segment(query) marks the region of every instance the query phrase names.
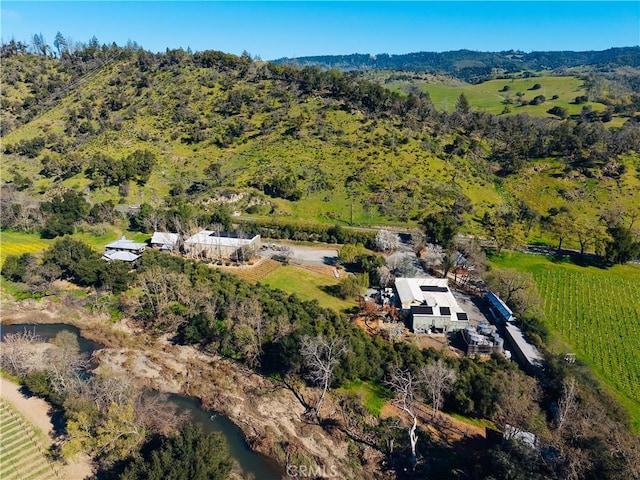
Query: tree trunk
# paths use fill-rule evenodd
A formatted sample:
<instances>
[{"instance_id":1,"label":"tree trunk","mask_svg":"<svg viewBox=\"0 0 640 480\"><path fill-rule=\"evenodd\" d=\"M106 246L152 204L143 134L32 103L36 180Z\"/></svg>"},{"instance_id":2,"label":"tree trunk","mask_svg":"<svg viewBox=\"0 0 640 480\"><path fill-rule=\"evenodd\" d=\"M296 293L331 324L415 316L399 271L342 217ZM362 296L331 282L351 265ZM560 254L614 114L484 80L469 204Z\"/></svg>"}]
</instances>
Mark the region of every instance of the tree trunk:
<instances>
[{"instance_id":1,"label":"tree trunk","mask_svg":"<svg viewBox=\"0 0 640 480\"><path fill-rule=\"evenodd\" d=\"M417 436L416 432L417 426L417 415L413 415L413 422L412 426L409 431L412 455L412 468L415 470L417 463L416 447L417 441Z\"/></svg>"},{"instance_id":2,"label":"tree trunk","mask_svg":"<svg viewBox=\"0 0 640 480\"><path fill-rule=\"evenodd\" d=\"M329 386L329 380L331 379L327 379L324 384L322 393L316 405L315 412L318 423L320 423L320 409L324 399L326 393Z\"/></svg>"}]
</instances>

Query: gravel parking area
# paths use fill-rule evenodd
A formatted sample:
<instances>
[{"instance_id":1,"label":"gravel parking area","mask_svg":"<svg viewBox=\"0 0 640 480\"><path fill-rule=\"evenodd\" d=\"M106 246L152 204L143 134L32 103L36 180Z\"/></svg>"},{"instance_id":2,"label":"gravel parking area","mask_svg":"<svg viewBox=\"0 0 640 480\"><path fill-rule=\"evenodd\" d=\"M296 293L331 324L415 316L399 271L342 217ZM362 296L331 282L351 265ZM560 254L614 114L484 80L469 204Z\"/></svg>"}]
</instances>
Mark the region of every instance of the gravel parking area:
<instances>
[{"instance_id":1,"label":"gravel parking area","mask_svg":"<svg viewBox=\"0 0 640 480\"><path fill-rule=\"evenodd\" d=\"M337 263L338 259L338 249L327 249L310 247L288 246L273 244L264 244L260 252L260 256L268 258L288 254L290 262L294 264L315 265L333 265Z\"/></svg>"}]
</instances>

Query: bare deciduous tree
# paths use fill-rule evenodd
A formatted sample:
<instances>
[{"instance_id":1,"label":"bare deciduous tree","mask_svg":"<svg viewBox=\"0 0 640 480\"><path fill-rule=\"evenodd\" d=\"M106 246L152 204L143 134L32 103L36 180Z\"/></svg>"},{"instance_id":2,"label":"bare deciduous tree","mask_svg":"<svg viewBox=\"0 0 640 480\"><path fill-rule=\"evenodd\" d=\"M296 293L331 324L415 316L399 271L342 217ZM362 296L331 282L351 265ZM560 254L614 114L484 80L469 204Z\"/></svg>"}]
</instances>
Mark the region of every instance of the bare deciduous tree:
<instances>
[{"instance_id":1,"label":"bare deciduous tree","mask_svg":"<svg viewBox=\"0 0 640 480\"><path fill-rule=\"evenodd\" d=\"M275 342L287 335L293 330L293 326L290 322L288 316L285 314L279 314L276 318L271 320L266 326L265 332L272 342Z\"/></svg>"},{"instance_id":2,"label":"bare deciduous tree","mask_svg":"<svg viewBox=\"0 0 640 480\"><path fill-rule=\"evenodd\" d=\"M484 251L481 247L477 239L473 239L458 248L463 252L466 259L466 263L464 267L469 273L464 283L468 282L471 275L478 277L482 277L486 270L486 255Z\"/></svg>"},{"instance_id":3,"label":"bare deciduous tree","mask_svg":"<svg viewBox=\"0 0 640 480\"><path fill-rule=\"evenodd\" d=\"M427 244L423 253L422 258L428 267L434 268L440 266L443 260L444 255L444 251L440 245L434 244Z\"/></svg>"},{"instance_id":4,"label":"bare deciduous tree","mask_svg":"<svg viewBox=\"0 0 640 480\"><path fill-rule=\"evenodd\" d=\"M412 464L415 469L417 463L416 446L418 438L416 434L418 413L414 406L416 391L419 382L409 370L403 370L399 365L395 365L391 371L389 380L386 383L392 388L395 393L394 403L401 409L411 417L411 426L409 429L409 436L412 454Z\"/></svg>"},{"instance_id":5,"label":"bare deciduous tree","mask_svg":"<svg viewBox=\"0 0 640 480\"><path fill-rule=\"evenodd\" d=\"M574 414L577 407L577 390L575 378L572 377L564 379L563 383L563 390L562 395L558 402L556 416L557 429L562 431L562 429L569 418Z\"/></svg>"},{"instance_id":6,"label":"bare deciduous tree","mask_svg":"<svg viewBox=\"0 0 640 480\"><path fill-rule=\"evenodd\" d=\"M504 301L507 305L520 312L527 312L536 309L540 303L540 299L531 274L524 273L508 269L497 271L493 271L486 275L485 280L490 286Z\"/></svg>"},{"instance_id":7,"label":"bare deciduous tree","mask_svg":"<svg viewBox=\"0 0 640 480\"><path fill-rule=\"evenodd\" d=\"M530 430L534 430L541 417L539 406L537 402L541 396L541 391L535 380L517 371L499 372L497 381L499 397L497 402L498 418L499 422L503 427L508 424L519 429Z\"/></svg>"},{"instance_id":8,"label":"bare deciduous tree","mask_svg":"<svg viewBox=\"0 0 640 480\"><path fill-rule=\"evenodd\" d=\"M435 417L443 404L444 398L444 394L451 389L456 380L456 373L454 369L448 367L442 360L438 359L437 361L422 367L420 371L426 392L431 399L431 403L433 408Z\"/></svg>"},{"instance_id":9,"label":"bare deciduous tree","mask_svg":"<svg viewBox=\"0 0 640 480\"><path fill-rule=\"evenodd\" d=\"M397 249L400 243L400 239L398 235L388 230L384 229L380 229L377 234L375 239L375 243L378 250L383 251L391 251Z\"/></svg>"},{"instance_id":10,"label":"bare deciduous tree","mask_svg":"<svg viewBox=\"0 0 640 480\"><path fill-rule=\"evenodd\" d=\"M22 376L28 373L33 367L32 363L34 359L33 351L34 345L43 341L35 332L35 330L27 330L26 328L21 332L6 334L2 341L3 343L0 353L0 365L10 373L14 375Z\"/></svg>"},{"instance_id":11,"label":"bare deciduous tree","mask_svg":"<svg viewBox=\"0 0 640 480\"><path fill-rule=\"evenodd\" d=\"M109 405L113 403L122 404L130 403L135 397L135 389L129 377L121 375L116 376L111 372L104 372L101 374L90 378L87 384L86 392L88 397L91 398L97 409L101 411L107 411Z\"/></svg>"},{"instance_id":12,"label":"bare deciduous tree","mask_svg":"<svg viewBox=\"0 0 640 480\"><path fill-rule=\"evenodd\" d=\"M56 347L45 350L43 358L44 362L43 368L45 369L53 391L59 395L65 395L78 394L82 391L84 382L82 379L82 373L87 365L87 357L80 352L77 336L70 332L66 331L62 331L53 338L51 342Z\"/></svg>"},{"instance_id":13,"label":"bare deciduous tree","mask_svg":"<svg viewBox=\"0 0 640 480\"><path fill-rule=\"evenodd\" d=\"M306 336L302 338L300 352L304 360L304 365L306 368L306 377L313 383L322 387L322 392L316 404L314 409L316 417L319 421L320 410L327 391L331 383L333 376L334 369L344 355L349 351L344 339L338 338L334 338L330 339L320 335L313 337Z\"/></svg>"},{"instance_id":14,"label":"bare deciduous tree","mask_svg":"<svg viewBox=\"0 0 640 480\"><path fill-rule=\"evenodd\" d=\"M145 320L154 326L159 326L168 329L176 329L184 319L181 315L173 315L169 308L172 303L180 301L184 298L188 297L193 290L187 277L181 274L170 272L160 267L153 267L148 270L138 275L138 283L143 296L140 299L140 309L144 314Z\"/></svg>"},{"instance_id":15,"label":"bare deciduous tree","mask_svg":"<svg viewBox=\"0 0 640 480\"><path fill-rule=\"evenodd\" d=\"M245 358L250 366L254 367L259 365L265 331L265 318L260 303L256 297L246 299L232 302L229 316L234 321L235 327L233 331L235 339L235 345Z\"/></svg>"},{"instance_id":16,"label":"bare deciduous tree","mask_svg":"<svg viewBox=\"0 0 640 480\"><path fill-rule=\"evenodd\" d=\"M164 216L160 210L154 208L150 213L144 220L144 225L151 230L155 232L166 228L166 224Z\"/></svg>"},{"instance_id":17,"label":"bare deciduous tree","mask_svg":"<svg viewBox=\"0 0 640 480\"><path fill-rule=\"evenodd\" d=\"M394 277L389 268L383 265L377 268L377 273L380 280L380 287L385 288L393 285Z\"/></svg>"}]
</instances>

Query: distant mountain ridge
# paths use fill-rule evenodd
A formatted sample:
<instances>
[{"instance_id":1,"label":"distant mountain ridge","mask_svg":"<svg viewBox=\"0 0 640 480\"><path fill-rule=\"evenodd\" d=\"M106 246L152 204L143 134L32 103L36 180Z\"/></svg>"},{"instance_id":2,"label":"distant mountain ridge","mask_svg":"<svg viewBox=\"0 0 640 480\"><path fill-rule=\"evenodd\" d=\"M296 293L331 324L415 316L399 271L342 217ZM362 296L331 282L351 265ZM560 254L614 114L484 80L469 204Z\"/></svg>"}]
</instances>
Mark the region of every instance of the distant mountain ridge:
<instances>
[{"instance_id":1,"label":"distant mountain ridge","mask_svg":"<svg viewBox=\"0 0 640 480\"><path fill-rule=\"evenodd\" d=\"M561 51L533 52L527 53L515 50L499 52L481 52L469 50L462 50L443 52L419 52L395 55L385 53L376 55L366 54L332 55L276 59L273 63L284 64L296 64L302 67L309 66L347 71L375 69L412 71L426 71L431 73L446 74L472 82L482 81L500 74L507 74L525 70L553 70L583 66L615 68L625 66L640 67L640 46L612 48L601 51Z\"/></svg>"}]
</instances>

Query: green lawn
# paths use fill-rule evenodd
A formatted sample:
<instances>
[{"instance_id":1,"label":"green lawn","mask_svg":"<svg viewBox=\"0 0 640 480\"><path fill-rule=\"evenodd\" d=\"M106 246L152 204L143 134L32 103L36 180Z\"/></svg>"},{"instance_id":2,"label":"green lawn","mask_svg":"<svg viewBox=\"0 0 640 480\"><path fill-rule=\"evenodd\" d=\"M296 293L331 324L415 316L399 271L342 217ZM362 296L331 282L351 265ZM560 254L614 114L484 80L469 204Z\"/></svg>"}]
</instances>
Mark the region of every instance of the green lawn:
<instances>
[{"instance_id":1,"label":"green lawn","mask_svg":"<svg viewBox=\"0 0 640 480\"><path fill-rule=\"evenodd\" d=\"M356 301L343 300L332 295L327 291L329 288L338 284L339 280L328 276L316 273L293 266L285 266L271 273L260 282L274 288L280 289L290 294L294 294L299 298L307 301L316 299L321 306L339 311L344 311L352 308L356 305Z\"/></svg>"},{"instance_id":2,"label":"green lawn","mask_svg":"<svg viewBox=\"0 0 640 480\"><path fill-rule=\"evenodd\" d=\"M640 265L619 265L606 269L589 266L583 267L567 262L557 263L544 256L512 253L506 253L492 259L491 263L496 268L509 268L531 273L541 296L545 323L561 340L551 349L560 350L563 344L570 346L581 361L590 366L603 381L625 397L623 401L628 407L636 427L640 429L640 351L638 340L640 336Z\"/></svg>"}]
</instances>

